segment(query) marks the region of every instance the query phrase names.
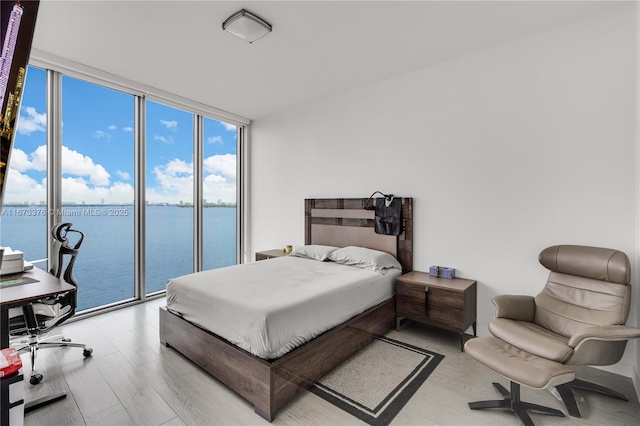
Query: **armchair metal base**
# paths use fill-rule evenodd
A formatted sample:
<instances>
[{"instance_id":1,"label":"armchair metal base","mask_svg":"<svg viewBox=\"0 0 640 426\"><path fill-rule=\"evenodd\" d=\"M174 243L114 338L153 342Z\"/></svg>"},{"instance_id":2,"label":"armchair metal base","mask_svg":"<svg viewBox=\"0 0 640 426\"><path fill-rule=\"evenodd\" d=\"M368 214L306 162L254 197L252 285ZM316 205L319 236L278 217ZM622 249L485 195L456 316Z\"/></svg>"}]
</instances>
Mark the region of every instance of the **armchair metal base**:
<instances>
[{"instance_id":1,"label":"armchair metal base","mask_svg":"<svg viewBox=\"0 0 640 426\"><path fill-rule=\"evenodd\" d=\"M507 408L512 411L520 420L526 426L535 426L528 412L529 410L553 416L564 417L564 413L559 410L532 403L521 401L520 396L520 384L510 381L510 392L505 389L500 383L492 383L505 398L501 400L493 400L473 402L469 403L470 409Z\"/></svg>"},{"instance_id":2,"label":"armchair metal base","mask_svg":"<svg viewBox=\"0 0 640 426\"><path fill-rule=\"evenodd\" d=\"M621 400L628 401L628 398L623 394L607 387L591 382L586 381L579 379L574 379L573 381L562 385L556 386L556 388L570 416L574 417L581 418L581 414L573 393L573 388L578 388L598 392Z\"/></svg>"},{"instance_id":3,"label":"armchair metal base","mask_svg":"<svg viewBox=\"0 0 640 426\"><path fill-rule=\"evenodd\" d=\"M588 382L580 379L576 379L568 384L569 386L577 388L585 389L598 392L621 400L628 401L628 398L623 394L614 390L598 384L592 382Z\"/></svg>"}]
</instances>

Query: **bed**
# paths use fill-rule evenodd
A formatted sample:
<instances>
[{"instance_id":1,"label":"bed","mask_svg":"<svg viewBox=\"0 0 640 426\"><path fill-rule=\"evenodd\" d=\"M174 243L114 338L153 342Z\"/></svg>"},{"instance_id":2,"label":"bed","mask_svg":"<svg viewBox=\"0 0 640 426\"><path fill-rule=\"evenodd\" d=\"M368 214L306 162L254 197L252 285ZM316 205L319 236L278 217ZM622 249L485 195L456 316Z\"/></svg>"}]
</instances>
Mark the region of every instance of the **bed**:
<instances>
[{"instance_id":1,"label":"bed","mask_svg":"<svg viewBox=\"0 0 640 426\"><path fill-rule=\"evenodd\" d=\"M377 336L385 333L393 327L395 316L395 299L388 283L377 286L374 306L337 324L324 324L304 339L307 343L283 341L271 346L260 338L250 338L248 343L234 338L234 333L241 335L237 328L231 332L217 328L223 323L252 322L252 310L234 312L238 317L233 321L224 321L224 317L231 314L223 311L218 313L221 317L209 319L199 314L193 306L199 298L198 294L176 296L173 291L166 296L172 298L171 309L160 308L160 339L162 343L177 350L252 403L256 413L269 421L273 420L276 411L305 389L369 343ZM397 237L374 234L374 212L362 209L368 199L305 199L305 244L320 245L342 247L351 246L366 247L392 254L401 263L404 274L412 270L412 215L412 198L402 198L404 233ZM287 257L258 262L262 264L258 274L265 269L286 269L302 262L316 262L308 259L295 259ZM206 281L213 272L205 271L179 280ZM277 279L265 284L264 296L277 289L280 284ZM295 303L306 303L302 299L284 308L278 305L274 308L277 312L299 309ZM247 264L242 269L255 276L256 272L251 270L259 265ZM264 306L254 306L258 316L272 302L266 301ZM218 270L217 277L228 272ZM253 299L269 299L259 295ZM273 297L273 303L278 303L278 297ZM312 269L316 264L308 263Z\"/></svg>"}]
</instances>

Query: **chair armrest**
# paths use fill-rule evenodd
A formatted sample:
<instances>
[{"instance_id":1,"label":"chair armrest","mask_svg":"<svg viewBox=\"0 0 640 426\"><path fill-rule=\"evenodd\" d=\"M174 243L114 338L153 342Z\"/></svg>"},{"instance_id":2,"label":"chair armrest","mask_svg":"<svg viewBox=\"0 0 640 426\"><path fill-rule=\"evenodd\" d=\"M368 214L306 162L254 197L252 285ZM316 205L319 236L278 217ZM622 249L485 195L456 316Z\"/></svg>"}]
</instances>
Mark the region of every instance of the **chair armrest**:
<instances>
[{"instance_id":1,"label":"chair armrest","mask_svg":"<svg viewBox=\"0 0 640 426\"><path fill-rule=\"evenodd\" d=\"M535 301L534 297L526 295L498 295L491 299L496 309L495 318L503 318L521 321L533 322L535 311Z\"/></svg>"},{"instance_id":2,"label":"chair armrest","mask_svg":"<svg viewBox=\"0 0 640 426\"><path fill-rule=\"evenodd\" d=\"M637 328L624 325L614 325L610 326L597 326L584 328L576 332L569 340L568 345L575 348L586 340L614 341L627 340L640 337L640 328Z\"/></svg>"}]
</instances>

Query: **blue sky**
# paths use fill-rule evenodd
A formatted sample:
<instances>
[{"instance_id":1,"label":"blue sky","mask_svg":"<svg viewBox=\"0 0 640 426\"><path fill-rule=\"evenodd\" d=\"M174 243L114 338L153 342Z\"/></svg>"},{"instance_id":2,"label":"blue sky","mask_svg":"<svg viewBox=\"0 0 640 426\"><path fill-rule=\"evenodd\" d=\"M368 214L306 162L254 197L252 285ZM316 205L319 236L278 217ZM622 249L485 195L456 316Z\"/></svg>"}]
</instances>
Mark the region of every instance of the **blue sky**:
<instances>
[{"instance_id":1,"label":"blue sky","mask_svg":"<svg viewBox=\"0 0 640 426\"><path fill-rule=\"evenodd\" d=\"M134 98L127 94L64 76L62 82L63 202L117 204L133 202L134 150ZM147 202L192 202L193 114L148 100L146 107L146 187ZM5 203L40 203L46 199L46 81L45 70L29 67L9 170L5 199ZM235 202L236 172L236 127L207 117L204 126L204 198L209 202Z\"/></svg>"}]
</instances>

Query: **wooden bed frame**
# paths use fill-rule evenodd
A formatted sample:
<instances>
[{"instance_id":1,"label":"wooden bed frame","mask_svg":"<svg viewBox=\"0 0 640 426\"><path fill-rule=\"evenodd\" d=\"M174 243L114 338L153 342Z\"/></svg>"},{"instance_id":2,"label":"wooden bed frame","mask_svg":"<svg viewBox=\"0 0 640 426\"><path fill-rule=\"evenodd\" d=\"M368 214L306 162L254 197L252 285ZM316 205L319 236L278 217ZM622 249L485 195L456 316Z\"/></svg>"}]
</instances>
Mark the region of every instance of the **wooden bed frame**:
<instances>
[{"instance_id":1,"label":"wooden bed frame","mask_svg":"<svg viewBox=\"0 0 640 426\"><path fill-rule=\"evenodd\" d=\"M275 360L264 360L228 342L222 338L181 318L164 307L160 308L160 343L174 348L246 399L254 404L255 412L267 420L272 421L277 410L290 401L297 395L371 342L378 336L384 334L394 326L395 316L395 296L337 326L305 344ZM412 198L403 198L404 233L398 237L377 235L374 231L374 212L363 209L367 199L305 199L305 244L319 244L339 246L357 245L389 252L398 258L405 273L412 270L413 247Z\"/></svg>"}]
</instances>

